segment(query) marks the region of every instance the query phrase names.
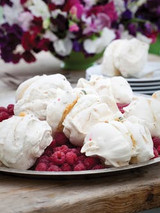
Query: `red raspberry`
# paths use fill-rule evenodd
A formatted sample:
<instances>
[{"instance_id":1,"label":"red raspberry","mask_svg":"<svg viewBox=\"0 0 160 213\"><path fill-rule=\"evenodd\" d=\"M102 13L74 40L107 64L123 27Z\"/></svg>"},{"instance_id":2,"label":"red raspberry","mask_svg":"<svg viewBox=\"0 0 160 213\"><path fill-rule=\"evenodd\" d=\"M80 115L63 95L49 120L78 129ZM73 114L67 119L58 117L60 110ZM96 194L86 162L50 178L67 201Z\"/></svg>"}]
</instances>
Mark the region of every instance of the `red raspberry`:
<instances>
[{"instance_id":1,"label":"red raspberry","mask_svg":"<svg viewBox=\"0 0 160 213\"><path fill-rule=\"evenodd\" d=\"M81 151L81 147L76 147L78 148L72 148L71 151L73 152L78 156L82 155L81 154L80 149Z\"/></svg>"},{"instance_id":2,"label":"red raspberry","mask_svg":"<svg viewBox=\"0 0 160 213\"><path fill-rule=\"evenodd\" d=\"M63 172L64 171L72 171L72 170L71 166L67 163L64 163L61 168Z\"/></svg>"},{"instance_id":3,"label":"red raspberry","mask_svg":"<svg viewBox=\"0 0 160 213\"><path fill-rule=\"evenodd\" d=\"M64 133L62 132L58 132L54 134L56 135L54 137L56 141L57 145L63 145L67 143L68 141L68 140Z\"/></svg>"},{"instance_id":4,"label":"red raspberry","mask_svg":"<svg viewBox=\"0 0 160 213\"><path fill-rule=\"evenodd\" d=\"M74 167L74 171L81 171L86 169L85 165L83 163L79 163Z\"/></svg>"},{"instance_id":5,"label":"red raspberry","mask_svg":"<svg viewBox=\"0 0 160 213\"><path fill-rule=\"evenodd\" d=\"M124 112L123 108L129 105L130 104L125 104L117 103L117 105L122 114L124 113Z\"/></svg>"},{"instance_id":6,"label":"red raspberry","mask_svg":"<svg viewBox=\"0 0 160 213\"><path fill-rule=\"evenodd\" d=\"M158 152L156 148L153 148L154 153L154 157L152 158L156 158L160 156L159 155Z\"/></svg>"},{"instance_id":7,"label":"red raspberry","mask_svg":"<svg viewBox=\"0 0 160 213\"><path fill-rule=\"evenodd\" d=\"M14 105L13 104L9 104L7 107L8 112L10 115L14 115Z\"/></svg>"},{"instance_id":8,"label":"red raspberry","mask_svg":"<svg viewBox=\"0 0 160 213\"><path fill-rule=\"evenodd\" d=\"M4 120L9 118L9 114L5 112L0 112L0 122Z\"/></svg>"},{"instance_id":9,"label":"red raspberry","mask_svg":"<svg viewBox=\"0 0 160 213\"><path fill-rule=\"evenodd\" d=\"M105 166L101 164L98 164L92 168L92 170L101 169L105 168Z\"/></svg>"},{"instance_id":10,"label":"red raspberry","mask_svg":"<svg viewBox=\"0 0 160 213\"><path fill-rule=\"evenodd\" d=\"M50 158L51 162L53 162L57 165L63 165L61 164L65 163L65 156L64 152L60 151L57 151L53 153Z\"/></svg>"},{"instance_id":11,"label":"red raspberry","mask_svg":"<svg viewBox=\"0 0 160 213\"><path fill-rule=\"evenodd\" d=\"M160 146L158 146L157 149L158 154L160 155Z\"/></svg>"},{"instance_id":12,"label":"red raspberry","mask_svg":"<svg viewBox=\"0 0 160 213\"><path fill-rule=\"evenodd\" d=\"M66 155L66 162L71 165L74 165L77 161L78 160L77 156L74 152L70 151L71 152L67 152Z\"/></svg>"},{"instance_id":13,"label":"red raspberry","mask_svg":"<svg viewBox=\"0 0 160 213\"><path fill-rule=\"evenodd\" d=\"M88 169L92 169L92 167L96 166L97 162L97 159L94 157L87 157L84 161L84 165L86 166L86 169L90 170Z\"/></svg>"},{"instance_id":14,"label":"red raspberry","mask_svg":"<svg viewBox=\"0 0 160 213\"><path fill-rule=\"evenodd\" d=\"M56 165L52 165L46 170L49 171L62 171L61 168Z\"/></svg>"},{"instance_id":15,"label":"red raspberry","mask_svg":"<svg viewBox=\"0 0 160 213\"><path fill-rule=\"evenodd\" d=\"M47 165L45 163L41 162L42 163L38 163L35 169L37 171L47 171Z\"/></svg>"},{"instance_id":16,"label":"red raspberry","mask_svg":"<svg viewBox=\"0 0 160 213\"><path fill-rule=\"evenodd\" d=\"M155 148L158 148L156 147L160 146L160 138L158 137L152 137L153 143Z\"/></svg>"},{"instance_id":17,"label":"red raspberry","mask_svg":"<svg viewBox=\"0 0 160 213\"><path fill-rule=\"evenodd\" d=\"M8 112L8 110L4 107L0 107L0 113L3 112L9 113Z\"/></svg>"},{"instance_id":18,"label":"red raspberry","mask_svg":"<svg viewBox=\"0 0 160 213\"><path fill-rule=\"evenodd\" d=\"M53 149L49 146L45 149L44 154L45 156L49 156L50 157L53 153Z\"/></svg>"},{"instance_id":19,"label":"red raspberry","mask_svg":"<svg viewBox=\"0 0 160 213\"><path fill-rule=\"evenodd\" d=\"M83 163L86 158L87 157L83 154L79 155L81 156L78 156L78 162L82 162Z\"/></svg>"},{"instance_id":20,"label":"red raspberry","mask_svg":"<svg viewBox=\"0 0 160 213\"><path fill-rule=\"evenodd\" d=\"M43 155L37 160L39 165L39 163L43 163L48 164L49 162L49 157L47 155Z\"/></svg>"},{"instance_id":21,"label":"red raspberry","mask_svg":"<svg viewBox=\"0 0 160 213\"><path fill-rule=\"evenodd\" d=\"M69 146L63 145L62 146L56 147L55 147L54 151L61 151L65 153L65 154L69 151L71 150L67 147Z\"/></svg>"},{"instance_id":22,"label":"red raspberry","mask_svg":"<svg viewBox=\"0 0 160 213\"><path fill-rule=\"evenodd\" d=\"M57 147L56 146L56 140L54 139L49 146L51 148Z\"/></svg>"}]
</instances>

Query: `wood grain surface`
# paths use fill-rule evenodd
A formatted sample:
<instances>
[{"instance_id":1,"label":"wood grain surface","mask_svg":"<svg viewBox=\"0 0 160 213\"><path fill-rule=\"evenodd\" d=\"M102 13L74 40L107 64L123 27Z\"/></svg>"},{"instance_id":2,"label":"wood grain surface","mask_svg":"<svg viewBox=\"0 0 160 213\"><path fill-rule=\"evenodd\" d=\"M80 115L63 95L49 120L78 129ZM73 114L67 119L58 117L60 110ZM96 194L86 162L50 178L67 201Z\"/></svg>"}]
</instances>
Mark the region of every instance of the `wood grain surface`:
<instances>
[{"instance_id":1,"label":"wood grain surface","mask_svg":"<svg viewBox=\"0 0 160 213\"><path fill-rule=\"evenodd\" d=\"M160 163L135 170L107 175L104 177L88 178L60 179L62 180L48 179L41 179L18 177L0 173L0 213L135 213L143 210L160 207ZM19 82L35 75L44 73L48 74L60 72L60 73L65 74L69 81L74 85L80 77L85 77L85 71L74 71L70 72L61 70L59 61L48 56L47 57L41 54L36 64L30 65L23 63L23 62L15 66L11 64L5 64L0 60L0 98L5 98L7 94L11 98L15 92L15 88L13 84L7 82L3 83L6 79L2 78L4 74L8 73L14 76ZM150 56L150 60L155 61L160 61L160 57Z\"/></svg>"},{"instance_id":2,"label":"wood grain surface","mask_svg":"<svg viewBox=\"0 0 160 213\"><path fill-rule=\"evenodd\" d=\"M6 175L0 174L0 210L4 213L32 213L65 213L63 212L73 213L132 213L147 209L155 208L160 206L160 165L158 162L157 164L143 168L111 175L107 175L104 177L89 178L63 179L59 180L51 179L45 179L25 178Z\"/></svg>"}]
</instances>

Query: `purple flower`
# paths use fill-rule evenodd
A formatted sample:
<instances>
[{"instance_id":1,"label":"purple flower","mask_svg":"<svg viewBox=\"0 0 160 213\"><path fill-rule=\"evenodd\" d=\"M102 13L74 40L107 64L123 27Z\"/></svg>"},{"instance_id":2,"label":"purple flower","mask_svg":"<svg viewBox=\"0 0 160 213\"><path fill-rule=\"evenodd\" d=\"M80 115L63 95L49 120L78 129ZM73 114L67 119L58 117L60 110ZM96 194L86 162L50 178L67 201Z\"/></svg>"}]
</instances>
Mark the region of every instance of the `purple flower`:
<instances>
[{"instance_id":1,"label":"purple flower","mask_svg":"<svg viewBox=\"0 0 160 213\"><path fill-rule=\"evenodd\" d=\"M58 14L56 18L51 18L51 23L53 24L53 28L55 28L55 34L57 34L61 38L65 37L66 33L67 29L68 31L69 25L67 18L60 14Z\"/></svg>"},{"instance_id":2,"label":"purple flower","mask_svg":"<svg viewBox=\"0 0 160 213\"><path fill-rule=\"evenodd\" d=\"M137 24L135 23L130 23L128 26L128 30L131 35L136 36L137 30Z\"/></svg>"},{"instance_id":3,"label":"purple flower","mask_svg":"<svg viewBox=\"0 0 160 213\"><path fill-rule=\"evenodd\" d=\"M1 0L0 3L1 6L4 6L5 4L11 6L12 6L13 3L9 0Z\"/></svg>"},{"instance_id":4,"label":"purple flower","mask_svg":"<svg viewBox=\"0 0 160 213\"><path fill-rule=\"evenodd\" d=\"M21 39L23 31L22 30L19 26L15 24L11 26L7 23L0 26L0 40L1 56L4 61L8 62L12 61L13 55L14 55L13 53L16 48L18 44L21 44Z\"/></svg>"},{"instance_id":5,"label":"purple flower","mask_svg":"<svg viewBox=\"0 0 160 213\"><path fill-rule=\"evenodd\" d=\"M73 49L75 52L79 52L83 49L82 45L83 44L77 41L78 40L73 40Z\"/></svg>"},{"instance_id":6,"label":"purple flower","mask_svg":"<svg viewBox=\"0 0 160 213\"><path fill-rule=\"evenodd\" d=\"M127 20L131 19L132 17L132 13L128 8L126 11L122 13L122 19Z\"/></svg>"}]
</instances>

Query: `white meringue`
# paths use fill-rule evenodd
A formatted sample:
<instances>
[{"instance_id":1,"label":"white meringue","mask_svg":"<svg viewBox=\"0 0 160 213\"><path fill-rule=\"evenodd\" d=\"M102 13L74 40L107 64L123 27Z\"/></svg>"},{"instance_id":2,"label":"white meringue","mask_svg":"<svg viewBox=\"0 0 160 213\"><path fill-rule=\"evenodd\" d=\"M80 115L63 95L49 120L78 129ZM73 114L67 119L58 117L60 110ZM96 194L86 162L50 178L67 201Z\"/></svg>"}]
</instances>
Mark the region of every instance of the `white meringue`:
<instances>
[{"instance_id":1,"label":"white meringue","mask_svg":"<svg viewBox=\"0 0 160 213\"><path fill-rule=\"evenodd\" d=\"M16 91L16 102L21 99L22 99L26 91L31 84L37 81L40 77L41 76L35 76L27 80L20 84Z\"/></svg>"},{"instance_id":2,"label":"white meringue","mask_svg":"<svg viewBox=\"0 0 160 213\"><path fill-rule=\"evenodd\" d=\"M99 122L107 122L110 120L119 118L119 115L121 115L121 113L117 115L112 112L106 103L103 103L99 97L95 95L85 95L81 97L80 97L77 102L69 113L64 120L63 124L64 128L63 130L64 134L68 137L71 143L78 146L82 146L84 138L88 131L90 127Z\"/></svg>"},{"instance_id":3,"label":"white meringue","mask_svg":"<svg viewBox=\"0 0 160 213\"><path fill-rule=\"evenodd\" d=\"M135 117L131 117L127 120L122 120L122 122L114 121L107 123L99 123L91 127L85 138L83 148L82 146L81 152L86 154L86 156L97 156L101 157L104 161L106 165L114 166L115 167L119 167L129 165L129 163L138 163L147 161L154 157L153 148L153 143L149 129L143 125L143 121L140 120Z\"/></svg>"},{"instance_id":4,"label":"white meringue","mask_svg":"<svg viewBox=\"0 0 160 213\"><path fill-rule=\"evenodd\" d=\"M143 120L145 124L149 129L151 133L152 136L155 136L160 137L160 101L157 100L153 98L149 98L145 97L137 96L134 101L132 101L130 105L124 108L125 114L124 112L124 117L127 118L133 115Z\"/></svg>"},{"instance_id":5,"label":"white meringue","mask_svg":"<svg viewBox=\"0 0 160 213\"><path fill-rule=\"evenodd\" d=\"M95 90L97 93L102 99L103 101L108 103L108 98L111 99L115 99L115 104L118 103L125 103L127 104L131 102L133 98L133 93L131 88L129 84L124 78L120 76L111 78L107 78L102 76L92 75L90 81L88 81L82 78L80 79L79 80L77 84L77 88L82 88L86 89L87 88L90 90Z\"/></svg>"},{"instance_id":6,"label":"white meringue","mask_svg":"<svg viewBox=\"0 0 160 213\"><path fill-rule=\"evenodd\" d=\"M25 112L29 114L33 114L37 117L42 120L46 119L46 111L47 105L57 97L57 90L60 89L66 91L72 91L72 88L70 84L64 76L60 74L56 74L54 75L45 75L33 78L28 81L21 84L17 91L17 97L18 101L15 105L15 107L14 111L15 115L19 115L20 112Z\"/></svg>"},{"instance_id":7,"label":"white meringue","mask_svg":"<svg viewBox=\"0 0 160 213\"><path fill-rule=\"evenodd\" d=\"M6 166L12 168L25 170L30 168L35 162L38 157L40 157L44 150L51 142L52 141L51 130L50 126L48 125L46 121L41 121L37 119L37 118L30 115L27 115L23 117L18 116L14 116L9 119L5 120L2 122L0 122L0 161Z\"/></svg>"},{"instance_id":8,"label":"white meringue","mask_svg":"<svg viewBox=\"0 0 160 213\"><path fill-rule=\"evenodd\" d=\"M134 154L133 154L131 162L134 163L138 163L145 162L149 160L154 157L153 148L153 143L149 129L145 126L143 120L136 118L138 117L132 116L123 122L124 126L125 125L129 132L130 132L133 145L133 148Z\"/></svg>"},{"instance_id":9,"label":"white meringue","mask_svg":"<svg viewBox=\"0 0 160 213\"><path fill-rule=\"evenodd\" d=\"M160 90L157 91L152 94L152 98L156 99L156 100L160 101Z\"/></svg>"},{"instance_id":10,"label":"white meringue","mask_svg":"<svg viewBox=\"0 0 160 213\"><path fill-rule=\"evenodd\" d=\"M57 92L57 98L48 105L46 111L46 119L48 123L52 128L53 135L57 130L58 132L59 125L61 125L61 121L62 123L65 117L69 112L73 106L72 107L72 103L74 106L74 101L76 104L76 101L78 97L78 95L74 92L69 91L59 90L59 92Z\"/></svg>"},{"instance_id":11,"label":"white meringue","mask_svg":"<svg viewBox=\"0 0 160 213\"><path fill-rule=\"evenodd\" d=\"M109 76L111 77L121 75L120 71L115 67L114 60L114 54L116 50L118 45L120 45L120 44L125 42L125 40L119 39L112 41L107 47L104 52L103 56L102 65L101 63L102 70L102 74L105 76Z\"/></svg>"},{"instance_id":12,"label":"white meringue","mask_svg":"<svg viewBox=\"0 0 160 213\"><path fill-rule=\"evenodd\" d=\"M127 77L138 77L140 72L142 72L143 69L147 61L148 56L149 44L146 43L139 40L135 38L133 38L129 40L125 39L116 40L111 43L106 49L104 55L102 63L102 74L105 75L112 76L121 74L122 76Z\"/></svg>"},{"instance_id":13,"label":"white meringue","mask_svg":"<svg viewBox=\"0 0 160 213\"><path fill-rule=\"evenodd\" d=\"M99 123L91 127L85 138L83 148L82 146L81 152L86 154L84 155L89 156L98 156L104 159L106 165L108 165L116 167L124 166L128 165L132 155L132 142L129 134L127 129L122 123L114 121L115 122L105 123Z\"/></svg>"}]
</instances>

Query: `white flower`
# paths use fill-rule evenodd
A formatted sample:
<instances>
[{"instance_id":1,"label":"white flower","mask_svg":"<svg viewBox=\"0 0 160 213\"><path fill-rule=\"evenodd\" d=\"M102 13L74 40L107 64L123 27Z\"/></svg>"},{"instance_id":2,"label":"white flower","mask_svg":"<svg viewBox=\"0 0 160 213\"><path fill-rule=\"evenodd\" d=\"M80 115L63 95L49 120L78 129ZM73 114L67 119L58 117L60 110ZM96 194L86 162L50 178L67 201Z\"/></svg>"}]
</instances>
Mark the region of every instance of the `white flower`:
<instances>
[{"instance_id":1,"label":"white flower","mask_svg":"<svg viewBox=\"0 0 160 213\"><path fill-rule=\"evenodd\" d=\"M3 13L5 22L9 23L11 25L17 23L18 23L18 19L20 15L23 10L22 6L21 5L20 0L15 0L11 3L13 3L12 7L11 7L7 5L6 4L3 8Z\"/></svg>"},{"instance_id":2,"label":"white flower","mask_svg":"<svg viewBox=\"0 0 160 213\"><path fill-rule=\"evenodd\" d=\"M139 40L146 43L151 44L152 41L153 40L140 33L137 33L137 36L136 36L138 40Z\"/></svg>"},{"instance_id":3,"label":"white flower","mask_svg":"<svg viewBox=\"0 0 160 213\"><path fill-rule=\"evenodd\" d=\"M54 42L54 48L56 53L62 56L66 56L70 54L72 50L72 40L71 42L70 38L66 37L65 39L60 39Z\"/></svg>"},{"instance_id":4,"label":"white flower","mask_svg":"<svg viewBox=\"0 0 160 213\"><path fill-rule=\"evenodd\" d=\"M33 15L38 17L42 17L43 20L47 19L51 16L50 15L47 5L41 0L33 0L33 2L31 6L29 6L29 10L31 11Z\"/></svg>"},{"instance_id":5,"label":"white flower","mask_svg":"<svg viewBox=\"0 0 160 213\"><path fill-rule=\"evenodd\" d=\"M84 41L84 48L86 52L90 54L101 53L111 41L115 38L115 34L113 30L111 30L108 28L104 28L102 32L102 33L101 37L98 38L94 40L88 39Z\"/></svg>"},{"instance_id":6,"label":"white flower","mask_svg":"<svg viewBox=\"0 0 160 213\"><path fill-rule=\"evenodd\" d=\"M24 12L22 13L21 13L18 19L19 23L24 31L27 31L29 29L31 21L33 20L33 15L29 12Z\"/></svg>"},{"instance_id":7,"label":"white flower","mask_svg":"<svg viewBox=\"0 0 160 213\"><path fill-rule=\"evenodd\" d=\"M56 18L59 14L65 16L63 17L67 17L67 13L65 12L63 12L59 9L55 9L57 10L52 11L51 16L54 18Z\"/></svg>"},{"instance_id":8,"label":"white flower","mask_svg":"<svg viewBox=\"0 0 160 213\"><path fill-rule=\"evenodd\" d=\"M138 32L137 35L136 33L136 38L141 41L149 44L152 42L152 39L149 38L142 34ZM121 32L121 39L131 39L135 37L135 36L134 36L130 34L129 33L127 30L125 30Z\"/></svg>"},{"instance_id":9,"label":"white flower","mask_svg":"<svg viewBox=\"0 0 160 213\"><path fill-rule=\"evenodd\" d=\"M65 2L65 0L51 0L52 3L56 5L63 5Z\"/></svg>"},{"instance_id":10,"label":"white flower","mask_svg":"<svg viewBox=\"0 0 160 213\"><path fill-rule=\"evenodd\" d=\"M130 0L129 4L128 2L128 7L131 11L132 13L136 13L137 9L141 6L147 2L147 0L139 0L135 2L133 2Z\"/></svg>"},{"instance_id":11,"label":"white flower","mask_svg":"<svg viewBox=\"0 0 160 213\"><path fill-rule=\"evenodd\" d=\"M124 0L114 0L114 5L115 3L116 10L118 14L119 15L125 11L126 10L124 2Z\"/></svg>"},{"instance_id":12,"label":"white flower","mask_svg":"<svg viewBox=\"0 0 160 213\"><path fill-rule=\"evenodd\" d=\"M52 32L48 30L48 32L47 30L43 37L50 40L50 41L55 42L57 40L57 36Z\"/></svg>"}]
</instances>

